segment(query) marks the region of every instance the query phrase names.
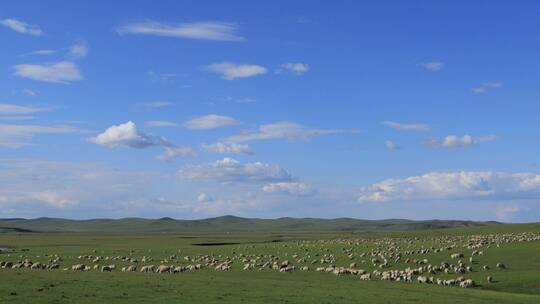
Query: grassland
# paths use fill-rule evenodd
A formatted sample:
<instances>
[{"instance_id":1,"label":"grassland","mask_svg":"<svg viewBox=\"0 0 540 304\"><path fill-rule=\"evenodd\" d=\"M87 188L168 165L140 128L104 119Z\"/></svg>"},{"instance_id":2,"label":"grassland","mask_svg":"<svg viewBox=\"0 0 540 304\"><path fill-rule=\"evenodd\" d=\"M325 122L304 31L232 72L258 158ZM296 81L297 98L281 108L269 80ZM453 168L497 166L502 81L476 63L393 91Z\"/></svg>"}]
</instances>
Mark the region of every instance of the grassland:
<instances>
[{"instance_id":1,"label":"grassland","mask_svg":"<svg viewBox=\"0 0 540 304\"><path fill-rule=\"evenodd\" d=\"M269 269L243 271L241 261L233 263L230 271L217 271L208 266L199 271L189 271L178 274L139 273L91 271L79 272L67 270L0 269L0 303L540 303L540 241L503 243L484 249L484 255L475 257L472 272L465 273L464 277L474 279L478 286L466 289L454 286L373 280L362 281L356 276L338 276L314 271L314 266L310 264L310 271L295 270L285 274ZM61 269L81 262L79 255L97 255L105 257L130 256L134 257L151 256L155 265L176 254L180 259L170 263L181 265L191 263L179 257L209 255L223 258L239 256L272 255L293 261L295 254L314 258L330 253L335 255L335 265L347 267L352 261L370 272L378 268L359 256L359 252L371 252L381 246L382 240L394 242L401 247L419 248L440 247L439 238L451 236L481 235L529 232L540 233L540 224L500 225L406 232L388 232L374 233L348 232L270 233L266 232L246 233L161 233L157 234L65 233L20 233L0 234L0 248L9 248L13 251L0 254L0 261L26 259L46 263L50 256L56 254L62 257ZM449 256L452 250L422 255L410 255L411 259L429 259L429 263L434 264L450 260ZM390 270L416 266L403 260L389 265ZM107 260L99 264L114 264L119 268L130 263L118 260ZM349 258L344 250L353 247L354 240L362 240L354 248L354 258ZM500 271L494 265L503 261L508 268ZM492 276L496 282L486 283L486 276ZM456 276L444 273L436 277L449 278ZM491 269L483 271L481 265L490 265ZM455 249L470 254L470 249Z\"/></svg>"}]
</instances>

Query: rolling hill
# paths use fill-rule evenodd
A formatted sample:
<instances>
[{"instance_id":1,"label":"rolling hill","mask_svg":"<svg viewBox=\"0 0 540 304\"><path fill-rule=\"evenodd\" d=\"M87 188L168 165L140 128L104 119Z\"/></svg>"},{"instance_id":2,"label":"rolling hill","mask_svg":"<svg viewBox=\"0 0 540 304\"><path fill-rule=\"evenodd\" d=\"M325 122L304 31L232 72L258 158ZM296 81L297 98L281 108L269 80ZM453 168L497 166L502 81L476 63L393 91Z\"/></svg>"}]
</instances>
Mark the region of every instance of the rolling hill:
<instances>
[{"instance_id":1,"label":"rolling hill","mask_svg":"<svg viewBox=\"0 0 540 304\"><path fill-rule=\"evenodd\" d=\"M219 217L197 220L178 220L170 218L153 219L135 218L74 220L57 218L15 219L0 219L0 233L77 232L140 233L173 233L206 232L316 232L327 231L331 232L346 231L406 231L494 225L498 222L483 222L452 220L435 220L417 221L401 219L373 220L366 220L350 218L325 219L309 218L286 218L269 219L247 218L232 216L223 216Z\"/></svg>"}]
</instances>

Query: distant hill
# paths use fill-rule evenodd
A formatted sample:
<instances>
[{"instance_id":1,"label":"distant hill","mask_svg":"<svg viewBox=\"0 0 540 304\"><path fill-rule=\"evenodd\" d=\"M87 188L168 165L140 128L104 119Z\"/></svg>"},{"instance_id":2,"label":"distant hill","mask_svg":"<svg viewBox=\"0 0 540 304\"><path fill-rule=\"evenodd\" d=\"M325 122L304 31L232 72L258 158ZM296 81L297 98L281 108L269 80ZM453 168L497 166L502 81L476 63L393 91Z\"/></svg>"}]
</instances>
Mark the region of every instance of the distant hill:
<instances>
[{"instance_id":1,"label":"distant hill","mask_svg":"<svg viewBox=\"0 0 540 304\"><path fill-rule=\"evenodd\" d=\"M19 219L0 219L0 233L78 232L136 233L182 233L205 232L316 232L371 231L406 231L449 228L483 226L500 223L496 222L484 222L449 220L435 220L417 221L401 219L373 220L367 220L348 218L327 219L307 218L288 218L269 219L247 218L232 216L223 216L219 217L197 220L178 220L170 218L153 219L135 218L75 220L55 218Z\"/></svg>"}]
</instances>

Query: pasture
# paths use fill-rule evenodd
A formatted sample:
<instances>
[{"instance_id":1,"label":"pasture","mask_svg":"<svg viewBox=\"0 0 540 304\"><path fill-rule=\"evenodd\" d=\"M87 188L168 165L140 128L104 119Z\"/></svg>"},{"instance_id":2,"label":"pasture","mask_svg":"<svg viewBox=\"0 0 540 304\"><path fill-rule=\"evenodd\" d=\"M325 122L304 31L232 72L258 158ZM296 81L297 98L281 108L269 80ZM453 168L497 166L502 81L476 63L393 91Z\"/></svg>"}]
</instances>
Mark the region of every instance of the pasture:
<instances>
[{"instance_id":1,"label":"pasture","mask_svg":"<svg viewBox=\"0 0 540 304\"><path fill-rule=\"evenodd\" d=\"M0 234L0 262L10 262L21 267L0 267L0 303L360 303L540 303L540 224L525 224L521 225L501 225L466 228L375 233L348 232L274 233L163 233L159 234L63 233L40 233ZM474 286L459 287L460 281L474 280ZM143 273L139 269L150 264L156 266L152 271ZM135 272L125 272L121 269L132 265L137 268ZM159 265L170 267L161 273L157 273ZM83 265L82 270L72 270L73 265ZM113 266L112 271L102 271L103 266ZM56 269L44 269L54 264L58 265ZM462 254L457 258L451 259L451 254ZM428 282L422 283L420 277L426 278ZM505 267L496 267L501 262Z\"/></svg>"}]
</instances>

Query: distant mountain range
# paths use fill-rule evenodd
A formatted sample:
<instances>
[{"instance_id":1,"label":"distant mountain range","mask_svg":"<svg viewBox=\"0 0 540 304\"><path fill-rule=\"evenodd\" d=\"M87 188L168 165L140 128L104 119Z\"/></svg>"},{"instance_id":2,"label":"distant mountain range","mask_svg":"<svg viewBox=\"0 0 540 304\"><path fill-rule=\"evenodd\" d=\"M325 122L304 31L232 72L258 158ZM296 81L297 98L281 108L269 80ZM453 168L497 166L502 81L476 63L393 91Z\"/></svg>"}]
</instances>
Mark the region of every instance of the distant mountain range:
<instances>
[{"instance_id":1,"label":"distant mountain range","mask_svg":"<svg viewBox=\"0 0 540 304\"><path fill-rule=\"evenodd\" d=\"M287 217L275 219L244 218L233 216L223 216L219 217L197 220L180 220L169 218L153 219L135 218L76 220L53 218L22 219L18 218L8 219L0 219L0 233L76 232L136 233L183 233L206 232L323 232L366 231L405 231L480 226L501 224L497 222L485 222L450 220L431 220L419 221L400 219L374 220L366 220L350 218L325 219L311 218L291 218Z\"/></svg>"}]
</instances>

